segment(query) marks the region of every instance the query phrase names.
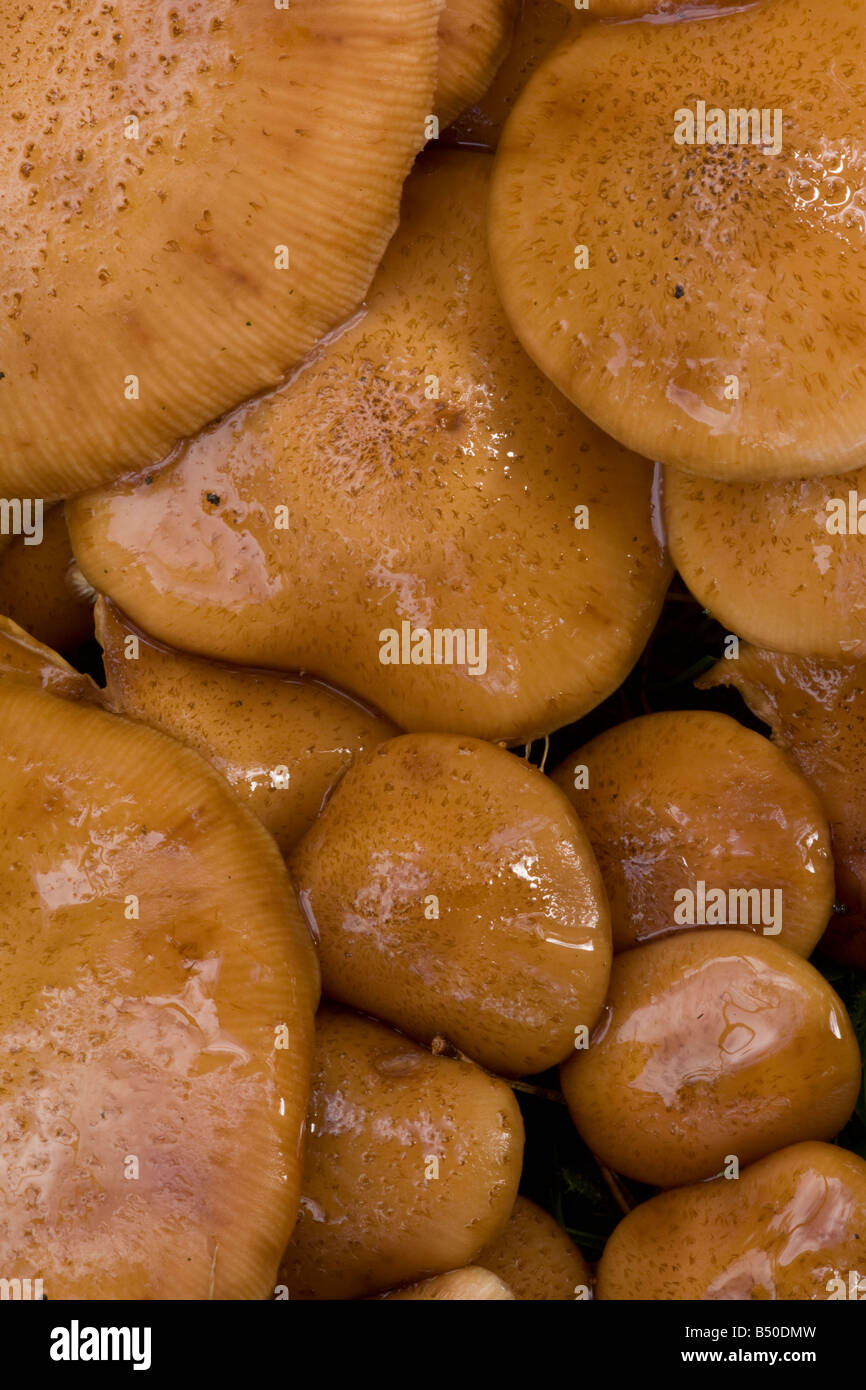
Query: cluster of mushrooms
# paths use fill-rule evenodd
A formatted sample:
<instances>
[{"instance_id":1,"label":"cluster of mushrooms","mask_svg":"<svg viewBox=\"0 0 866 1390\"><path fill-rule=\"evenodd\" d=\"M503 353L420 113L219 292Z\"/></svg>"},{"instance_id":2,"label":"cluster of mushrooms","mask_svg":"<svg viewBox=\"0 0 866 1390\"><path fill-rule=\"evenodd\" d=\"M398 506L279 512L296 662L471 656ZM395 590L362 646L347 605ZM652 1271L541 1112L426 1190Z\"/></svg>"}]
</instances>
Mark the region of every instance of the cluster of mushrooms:
<instances>
[{"instance_id":1,"label":"cluster of mushrooms","mask_svg":"<svg viewBox=\"0 0 866 1390\"><path fill-rule=\"evenodd\" d=\"M0 0L0 864L0 1279L41 1281L47 1299L817 1299L866 1296L866 1160L837 1139L864 1105L860 1044L845 1004L811 958L866 971L866 134L866 0L579 0L116 0L25 6ZM596 1263L526 1190L527 1098L561 1110L621 1213ZM623 718L618 700L675 603L714 620L718 646L692 697ZM727 138L676 140L678 112L731 111ZM750 110L778 120L776 149L747 118Z\"/></svg>"}]
</instances>

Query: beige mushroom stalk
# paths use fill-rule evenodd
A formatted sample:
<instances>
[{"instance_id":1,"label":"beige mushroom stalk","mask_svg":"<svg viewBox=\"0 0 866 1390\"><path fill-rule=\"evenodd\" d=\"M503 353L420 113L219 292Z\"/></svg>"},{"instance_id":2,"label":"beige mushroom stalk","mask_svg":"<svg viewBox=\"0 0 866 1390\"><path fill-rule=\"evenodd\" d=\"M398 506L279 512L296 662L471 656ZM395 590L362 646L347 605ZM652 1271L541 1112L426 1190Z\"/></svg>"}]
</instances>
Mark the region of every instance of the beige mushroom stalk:
<instances>
[{"instance_id":1,"label":"beige mushroom stalk","mask_svg":"<svg viewBox=\"0 0 866 1390\"><path fill-rule=\"evenodd\" d=\"M161 458L177 443L226 410L276 382L359 303L396 223L400 186L424 138L437 70L440 0L292 0L290 5L251 0L179 1L172 6L126 0L121 13L72 0L60 12L42 5L4 6L0 24L0 253L5 280L0 348L0 476L3 491L50 497L68 495Z\"/></svg>"},{"instance_id":2,"label":"beige mushroom stalk","mask_svg":"<svg viewBox=\"0 0 866 1390\"><path fill-rule=\"evenodd\" d=\"M90 582L154 637L179 649L237 663L308 671L370 702L404 728L442 730L511 741L527 740L578 718L616 689L636 661L659 613L671 571L654 526L651 469L589 424L541 375L515 340L497 300L483 241L490 157L454 151L424 161L407 185L402 224L376 279L365 316L333 342L286 388L238 412L198 438L164 469L78 499L67 507L76 557Z\"/></svg>"},{"instance_id":3,"label":"beige mushroom stalk","mask_svg":"<svg viewBox=\"0 0 866 1390\"><path fill-rule=\"evenodd\" d=\"M590 24L545 60L522 93L499 142L490 208L490 242L494 270L506 310L522 342L550 379L601 427L638 453L704 476L753 481L838 473L859 465L866 433L866 266L861 188L866 151L860 114L866 105L866 0L768 0L684 17Z\"/></svg>"},{"instance_id":4,"label":"beige mushroom stalk","mask_svg":"<svg viewBox=\"0 0 866 1390\"><path fill-rule=\"evenodd\" d=\"M504 1282L496 1275L485 1269L475 1266L469 1266L461 1270L455 1270L383 1295L381 1301L398 1300L451 1301L498 1301L513 1300L515 1296Z\"/></svg>"}]
</instances>

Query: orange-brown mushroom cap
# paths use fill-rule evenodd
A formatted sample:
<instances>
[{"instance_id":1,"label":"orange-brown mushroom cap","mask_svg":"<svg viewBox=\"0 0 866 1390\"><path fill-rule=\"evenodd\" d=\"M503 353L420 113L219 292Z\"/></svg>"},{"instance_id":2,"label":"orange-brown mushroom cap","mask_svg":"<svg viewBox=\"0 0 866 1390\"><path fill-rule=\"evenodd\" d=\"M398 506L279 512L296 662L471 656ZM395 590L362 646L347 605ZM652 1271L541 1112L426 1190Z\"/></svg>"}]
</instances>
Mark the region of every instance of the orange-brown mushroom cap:
<instances>
[{"instance_id":1,"label":"orange-brown mushroom cap","mask_svg":"<svg viewBox=\"0 0 866 1390\"><path fill-rule=\"evenodd\" d=\"M445 0L439 22L439 53L438 76L434 107L442 126L448 125L461 111L483 95L505 54L512 38L519 7L519 0Z\"/></svg>"},{"instance_id":2,"label":"orange-brown mushroom cap","mask_svg":"<svg viewBox=\"0 0 866 1390\"><path fill-rule=\"evenodd\" d=\"M481 1251L477 1258L478 1264L501 1278L518 1300L547 1301L587 1300L592 1284L590 1266L568 1234L549 1213L527 1198L518 1196L508 1223L499 1236Z\"/></svg>"},{"instance_id":3,"label":"orange-brown mushroom cap","mask_svg":"<svg viewBox=\"0 0 866 1390\"><path fill-rule=\"evenodd\" d=\"M281 859L268 835L199 756L160 733L5 676L0 681L0 866L4 887L3 973L0 982L0 1266L7 1278L41 1276L47 1299L229 1299L266 1297L295 1218L300 1187L300 1146L310 1069L318 979L314 953Z\"/></svg>"},{"instance_id":4,"label":"orange-brown mushroom cap","mask_svg":"<svg viewBox=\"0 0 866 1390\"><path fill-rule=\"evenodd\" d=\"M93 637L93 615L91 602L74 588L70 574L72 555L63 506L56 506L46 512L38 544L30 544L25 536L16 537L0 555L0 612L10 618L47 645L61 651L71 651Z\"/></svg>"},{"instance_id":5,"label":"orange-brown mushroom cap","mask_svg":"<svg viewBox=\"0 0 866 1390\"><path fill-rule=\"evenodd\" d=\"M616 689L638 658L660 610L671 571L654 527L651 470L588 423L542 376L519 346L498 304L484 244L484 210L491 164L489 156L452 151L424 160L407 184L401 227L376 278L366 313L285 388L206 431L165 469L78 499L68 507L75 554L87 578L149 634L177 648L237 663L311 672L370 702L404 728L456 732L515 742L546 733L579 717Z\"/></svg>"},{"instance_id":6,"label":"orange-brown mushroom cap","mask_svg":"<svg viewBox=\"0 0 866 1390\"><path fill-rule=\"evenodd\" d=\"M866 430L866 224L862 204L866 153L861 116L866 103L866 5L863 0L766 0L698 16L591 24L550 56L525 87L499 142L490 209L490 240L494 270L506 310L523 344L555 384L601 427L640 454L704 475L745 481L843 472L860 462Z\"/></svg>"},{"instance_id":7,"label":"orange-brown mushroom cap","mask_svg":"<svg viewBox=\"0 0 866 1390\"><path fill-rule=\"evenodd\" d=\"M58 10L41 5L4 6L0 21L0 255L4 276L0 339L0 476L3 488L48 497L67 495L163 457L177 441L263 388L272 386L359 303L395 224L400 186L423 139L435 83L439 0L294 0L286 6L255 0L177 0L172 7L132 0L117 9L73 0Z\"/></svg>"}]
</instances>

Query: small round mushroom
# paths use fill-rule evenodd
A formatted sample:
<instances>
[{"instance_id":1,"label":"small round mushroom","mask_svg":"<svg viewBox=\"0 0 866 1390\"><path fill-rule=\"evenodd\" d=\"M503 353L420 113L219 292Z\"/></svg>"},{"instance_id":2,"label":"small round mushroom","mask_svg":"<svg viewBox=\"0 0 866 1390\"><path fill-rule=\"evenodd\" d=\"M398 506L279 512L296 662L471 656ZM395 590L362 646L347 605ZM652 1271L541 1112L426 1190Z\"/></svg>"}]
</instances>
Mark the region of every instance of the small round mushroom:
<instances>
[{"instance_id":1,"label":"small round mushroom","mask_svg":"<svg viewBox=\"0 0 866 1390\"><path fill-rule=\"evenodd\" d=\"M95 624L105 663L107 699L114 709L165 731L197 751L220 771L238 795L272 834L282 852L287 854L314 822L329 791L352 763L398 731L390 722L328 686L305 677L219 665L163 647L140 632L108 601L99 599Z\"/></svg>"},{"instance_id":2,"label":"small round mushroom","mask_svg":"<svg viewBox=\"0 0 866 1390\"><path fill-rule=\"evenodd\" d=\"M603 1007L609 977L611 950L608 906L598 867L583 828L563 793L538 771L504 750L475 740L435 734L403 736L380 745L369 759L349 770L288 862L318 945L326 994L379 1017L426 1043L440 1036L491 1070L512 1076L539 1072L569 1056L577 1038L588 1035Z\"/></svg>"},{"instance_id":3,"label":"small round mushroom","mask_svg":"<svg viewBox=\"0 0 866 1390\"><path fill-rule=\"evenodd\" d=\"M314 1072L308 1115L301 1212L277 1279L293 1299L354 1299L472 1263L479 1250L505 1226L517 1195L523 1152L523 1123L511 1088L468 1061L436 1056L375 1020L327 1006L317 1015Z\"/></svg>"},{"instance_id":4,"label":"small round mushroom","mask_svg":"<svg viewBox=\"0 0 866 1390\"><path fill-rule=\"evenodd\" d=\"M438 0L291 0L290 6L257 0L179 0L172 6L125 0L122 13L73 0L57 10L41 5L4 6L0 21L0 191L4 211L0 239L5 284L0 392L0 476L4 493L62 497L157 460L220 413L275 383L358 305L396 224L400 187L424 138L438 63Z\"/></svg>"},{"instance_id":5,"label":"small round mushroom","mask_svg":"<svg viewBox=\"0 0 866 1390\"><path fill-rule=\"evenodd\" d=\"M693 478L677 470L666 470L663 488L664 522L672 554L683 580L701 604L732 631L754 643L795 654L834 662L866 659L866 467L849 474L765 485L725 483Z\"/></svg>"},{"instance_id":6,"label":"small round mushroom","mask_svg":"<svg viewBox=\"0 0 866 1390\"><path fill-rule=\"evenodd\" d=\"M365 316L335 340L285 389L246 408L193 441L172 465L80 499L69 506L74 552L86 576L144 630L170 646L220 660L312 673L370 702L404 728L448 731L517 742L542 735L585 714L617 688L638 658L658 615L672 571L653 527L652 470L592 427L548 384L519 347L498 304L485 249L484 212L491 162L487 155L451 151L426 157L407 185L401 227L377 276Z\"/></svg>"},{"instance_id":7,"label":"small round mushroom","mask_svg":"<svg viewBox=\"0 0 866 1390\"><path fill-rule=\"evenodd\" d=\"M819 796L830 821L838 910L821 942L822 949L834 958L866 970L866 666L862 663L821 663L805 658L784 655L743 643L737 661L722 660L695 683L704 690L720 685L736 686L751 711L771 728L775 742L787 751Z\"/></svg>"},{"instance_id":8,"label":"small round mushroom","mask_svg":"<svg viewBox=\"0 0 866 1390\"><path fill-rule=\"evenodd\" d=\"M863 1234L866 1229L866 1163L853 1153L824 1143L807 1142L782 1149L747 1168L735 1182L722 1178L658 1195L634 1209L617 1227L607 1243L598 1270L597 1298L608 1300L781 1300L863 1299L866 1289Z\"/></svg>"},{"instance_id":9,"label":"small round mushroom","mask_svg":"<svg viewBox=\"0 0 866 1390\"><path fill-rule=\"evenodd\" d=\"M587 1051L579 1051L561 1068L562 1087L576 1128L596 1156L613 1171L654 1186L669 1187L715 1177L734 1159L742 1167L786 1145L809 1139L831 1139L842 1129L856 1105L861 1079L861 1058L853 1030L843 1004L820 973L796 954L768 939L737 931L687 931L623 953L614 962L606 1010Z\"/></svg>"},{"instance_id":10,"label":"small round mushroom","mask_svg":"<svg viewBox=\"0 0 866 1390\"><path fill-rule=\"evenodd\" d=\"M16 537L0 556L0 611L48 646L69 653L93 637L92 603L70 585L69 570L73 559L63 506L56 506L46 511L39 544L29 544L26 537Z\"/></svg>"},{"instance_id":11,"label":"small round mushroom","mask_svg":"<svg viewBox=\"0 0 866 1390\"><path fill-rule=\"evenodd\" d=\"M560 1225L545 1210L523 1197L518 1197L508 1223L500 1235L477 1255L478 1263L500 1277L518 1300L539 1301L562 1301L588 1298L592 1285L591 1269L580 1251Z\"/></svg>"},{"instance_id":12,"label":"small round mushroom","mask_svg":"<svg viewBox=\"0 0 866 1390\"><path fill-rule=\"evenodd\" d=\"M469 1266L460 1270L455 1270L383 1295L380 1301L395 1300L462 1301L490 1301L513 1300L515 1296L504 1282L494 1274L483 1268Z\"/></svg>"},{"instance_id":13,"label":"small round mushroom","mask_svg":"<svg viewBox=\"0 0 866 1390\"><path fill-rule=\"evenodd\" d=\"M524 346L555 385L602 428L639 454L703 475L742 482L835 473L860 465L866 428L866 283L859 166L859 114L866 106L866 29L850 0L768 0L678 20L589 24L547 58L524 89L500 139L490 199L490 243L493 267L504 306Z\"/></svg>"},{"instance_id":14,"label":"small round mushroom","mask_svg":"<svg viewBox=\"0 0 866 1390\"><path fill-rule=\"evenodd\" d=\"M829 826L818 797L787 756L765 738L723 714L698 710L657 713L634 719L605 732L563 762L552 776L576 808L598 860L610 902L614 950L620 952L654 937L691 926L736 926L773 936L799 954L809 956L822 935L832 908L834 885Z\"/></svg>"},{"instance_id":15,"label":"small round mushroom","mask_svg":"<svg viewBox=\"0 0 866 1390\"><path fill-rule=\"evenodd\" d=\"M439 22L439 47L438 78L434 104L434 109L443 127L451 123L457 115L484 94L507 51L512 38L519 8L519 0L445 0Z\"/></svg>"},{"instance_id":16,"label":"small round mushroom","mask_svg":"<svg viewBox=\"0 0 866 1390\"><path fill-rule=\"evenodd\" d=\"M318 975L315 955L283 863L270 837L203 760L168 737L78 700L59 697L13 676L0 676L0 874L4 889L3 970L0 980L0 1193L0 1267L7 1278L42 1277L47 1299L258 1299L268 1295L297 1211L301 1173L300 1149L312 1054Z\"/></svg>"}]
</instances>

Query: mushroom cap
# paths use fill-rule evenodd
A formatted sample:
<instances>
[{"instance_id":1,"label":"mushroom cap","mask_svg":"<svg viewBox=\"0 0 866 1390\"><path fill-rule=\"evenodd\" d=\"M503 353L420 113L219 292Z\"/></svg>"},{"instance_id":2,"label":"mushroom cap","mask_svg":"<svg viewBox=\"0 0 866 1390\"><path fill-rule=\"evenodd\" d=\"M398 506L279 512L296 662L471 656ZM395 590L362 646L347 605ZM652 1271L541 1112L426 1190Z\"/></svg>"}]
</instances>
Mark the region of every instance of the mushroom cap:
<instances>
[{"instance_id":1,"label":"mushroom cap","mask_svg":"<svg viewBox=\"0 0 866 1390\"><path fill-rule=\"evenodd\" d=\"M73 699L80 699L104 707L104 694L90 677L77 671L56 652L42 643L9 618L0 616L0 676L29 684Z\"/></svg>"},{"instance_id":2,"label":"mushroom cap","mask_svg":"<svg viewBox=\"0 0 866 1390\"><path fill-rule=\"evenodd\" d=\"M862 0L770 0L684 21L591 24L545 60L520 97L500 139L490 201L490 241L493 265L504 306L523 344L553 382L597 424L640 454L711 477L758 480L833 473L858 465L866 432L866 267L859 173L866 158L860 114L866 105L866 36ZM698 140L698 101L707 107L725 112L725 136L730 111L766 113L769 134L778 110L782 151L773 155L752 144L679 144L690 112ZM589 265L575 252L586 246Z\"/></svg>"},{"instance_id":3,"label":"mushroom cap","mask_svg":"<svg viewBox=\"0 0 866 1390\"><path fill-rule=\"evenodd\" d=\"M468 1061L436 1056L375 1020L325 1006L316 1020L316 1049L304 1162L303 1193L298 1223L283 1258L279 1278L294 1299L352 1299L471 1263L481 1247L504 1227L517 1195L523 1152L523 1122L511 1088Z\"/></svg>"},{"instance_id":4,"label":"mushroom cap","mask_svg":"<svg viewBox=\"0 0 866 1390\"><path fill-rule=\"evenodd\" d=\"M616 689L637 659L656 621L672 571L654 531L651 470L593 427L543 378L518 345L498 305L484 246L484 207L491 163L489 156L451 151L424 161L408 183L402 225L377 276L365 316L335 341L285 389L242 410L193 442L164 470L79 499L68 507L75 554L86 576L149 634L171 646L223 660L313 673L374 704L403 728L443 730L517 742L541 735L583 715ZM440 633L442 664L402 661L424 650L409 643L417 632L431 644ZM588 529L576 528L575 506L587 507ZM288 508L289 529L275 528L279 507Z\"/></svg>"},{"instance_id":5,"label":"mushroom cap","mask_svg":"<svg viewBox=\"0 0 866 1390\"><path fill-rule=\"evenodd\" d=\"M863 1269L863 1231L866 1226L866 1162L836 1145L809 1142L788 1147L749 1166L735 1182L722 1178L660 1194L639 1205L617 1226L607 1243L598 1270L597 1297L604 1300L827 1300L830 1280L840 1275L847 1286L849 1271Z\"/></svg>"},{"instance_id":6,"label":"mushroom cap","mask_svg":"<svg viewBox=\"0 0 866 1390\"><path fill-rule=\"evenodd\" d=\"M479 1264L501 1278L517 1299L532 1301L574 1300L581 1289L592 1287L591 1267L566 1232L551 1215L527 1198L519 1196L507 1225L498 1237L477 1256Z\"/></svg>"},{"instance_id":7,"label":"mushroom cap","mask_svg":"<svg viewBox=\"0 0 866 1390\"><path fill-rule=\"evenodd\" d=\"M145 0L124 0L122 25L114 12L72 0L59 13L39 5L5 6L0 21L0 246L6 287L0 355L0 474L4 487L49 497L65 496L156 460L223 411L276 382L359 303L396 223L400 186L420 145L436 79L438 0L293 0L289 9L250 0L178 0L169 10Z\"/></svg>"},{"instance_id":8,"label":"mushroom cap","mask_svg":"<svg viewBox=\"0 0 866 1390\"><path fill-rule=\"evenodd\" d=\"M63 506L55 506L45 512L40 544L30 545L23 536L17 537L0 554L0 611L48 646L60 650L71 651L93 637L92 604L69 585L69 574L72 554Z\"/></svg>"},{"instance_id":9,"label":"mushroom cap","mask_svg":"<svg viewBox=\"0 0 866 1390\"><path fill-rule=\"evenodd\" d=\"M475 1266L469 1266L459 1270L455 1270L383 1295L380 1300L481 1301L513 1300L515 1296L501 1278L486 1269Z\"/></svg>"},{"instance_id":10,"label":"mushroom cap","mask_svg":"<svg viewBox=\"0 0 866 1390\"><path fill-rule=\"evenodd\" d=\"M445 0L439 22L439 48L438 77L434 105L442 127L450 124L459 113L483 95L507 51L513 35L519 8L519 0Z\"/></svg>"},{"instance_id":11,"label":"mushroom cap","mask_svg":"<svg viewBox=\"0 0 866 1390\"><path fill-rule=\"evenodd\" d=\"M699 881L709 890L781 893L781 929L775 939L803 956L809 956L821 937L832 909L834 882L829 826L819 798L785 753L761 736L721 713L694 710L657 713L634 719L607 731L566 759L552 775L578 812L598 860L610 903L614 950L621 951L668 932L684 930L676 915L679 890L695 893ZM759 932L762 924L726 923L724 917L714 925L737 925ZM577 780L589 782L587 788L575 788Z\"/></svg>"},{"instance_id":12,"label":"mushroom cap","mask_svg":"<svg viewBox=\"0 0 866 1390\"><path fill-rule=\"evenodd\" d=\"M3 1058L0 1133L0 1261L6 1277L42 1276L48 1299L246 1299L266 1296L295 1218L300 1186L300 1146L310 1070L318 980L314 953L280 856L266 833L202 759L169 738L84 703L50 694L21 679L0 678L0 870L4 886L4 969L0 986L0 1050ZM275 1049L275 1027L287 1027L291 1047Z\"/></svg>"},{"instance_id":13,"label":"mushroom cap","mask_svg":"<svg viewBox=\"0 0 866 1390\"><path fill-rule=\"evenodd\" d=\"M845 910L833 918L821 942L822 949L834 958L866 969L866 667L862 663L830 664L777 653L742 643L738 661L722 660L695 683L704 689L720 685L734 685L752 712L771 728L774 741L784 748L819 795L830 823L836 880L836 898Z\"/></svg>"},{"instance_id":14,"label":"mushroom cap","mask_svg":"<svg viewBox=\"0 0 866 1390\"><path fill-rule=\"evenodd\" d=\"M718 8L721 0L589 0L587 13L590 18L634 18L652 14L673 15L679 10L693 10L702 5L712 5ZM556 0L557 3L571 12L576 8L578 0Z\"/></svg>"},{"instance_id":15,"label":"mushroom cap","mask_svg":"<svg viewBox=\"0 0 866 1390\"><path fill-rule=\"evenodd\" d=\"M568 801L541 773L502 749L471 739L434 734L402 736L380 745L368 760L349 770L289 862L319 949L326 994L379 1017L426 1043L440 1036L491 1070L511 1076L539 1072L570 1055L578 1026L591 1030L604 1004L610 969L609 912L600 874L586 835Z\"/></svg>"},{"instance_id":16,"label":"mushroom cap","mask_svg":"<svg viewBox=\"0 0 866 1390\"><path fill-rule=\"evenodd\" d=\"M638 1181L665 1188L718 1176L729 1155L736 1155L742 1167L786 1145L809 1139L832 1139L854 1111L860 1087L861 1058L852 1026L842 1003L821 974L799 956L772 940L735 931L685 931L624 953L615 959L605 1015L588 1050L577 1052L561 1069L562 1088L575 1126L596 1157L613 1170Z\"/></svg>"},{"instance_id":17,"label":"mushroom cap","mask_svg":"<svg viewBox=\"0 0 866 1390\"><path fill-rule=\"evenodd\" d=\"M221 772L238 796L270 832L285 855L314 823L327 793L355 760L398 731L391 723L343 694L307 677L219 665L163 647L138 631L113 605L101 598L97 604L97 634L103 649L108 701L115 710L158 728L198 751ZM137 638L137 657L126 659L126 639L131 634Z\"/></svg>"},{"instance_id":18,"label":"mushroom cap","mask_svg":"<svg viewBox=\"0 0 866 1390\"><path fill-rule=\"evenodd\" d=\"M692 594L721 622L750 642L803 656L844 661L866 659L866 515L862 532L849 530L852 519L859 526L856 500L852 506L849 494L866 498L866 467L849 474L766 485L726 483L691 477L678 470L665 470L663 486L664 523L673 558Z\"/></svg>"}]
</instances>

